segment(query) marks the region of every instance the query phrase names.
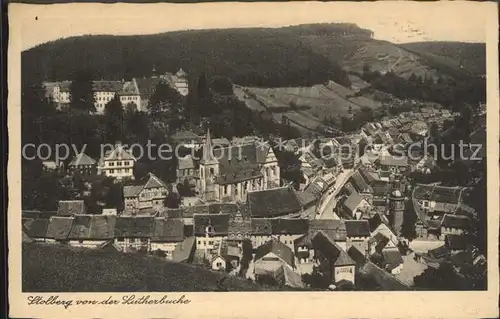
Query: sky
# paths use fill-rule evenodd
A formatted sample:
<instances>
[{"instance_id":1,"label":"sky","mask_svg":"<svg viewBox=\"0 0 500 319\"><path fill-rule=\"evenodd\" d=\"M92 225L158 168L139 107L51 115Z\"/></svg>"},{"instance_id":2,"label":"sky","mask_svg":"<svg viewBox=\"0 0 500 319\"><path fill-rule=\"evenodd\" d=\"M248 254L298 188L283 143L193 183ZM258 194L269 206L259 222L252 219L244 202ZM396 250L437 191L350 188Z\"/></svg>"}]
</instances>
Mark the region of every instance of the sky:
<instances>
[{"instance_id":1,"label":"sky","mask_svg":"<svg viewBox=\"0 0 500 319\"><path fill-rule=\"evenodd\" d=\"M9 7L12 11L10 19L21 24L22 50L50 41L71 36L104 34L127 35L152 34L176 30L254 27L277 27L309 23L324 23L347 22L372 30L375 38L398 43L425 41L445 41L486 42L485 19L496 9L492 3L485 3L453 1L420 3L403 1L393 2L388 1L359 3L351 2L296 2L283 3L214 3L192 4L89 4L29 5L16 4Z\"/></svg>"}]
</instances>

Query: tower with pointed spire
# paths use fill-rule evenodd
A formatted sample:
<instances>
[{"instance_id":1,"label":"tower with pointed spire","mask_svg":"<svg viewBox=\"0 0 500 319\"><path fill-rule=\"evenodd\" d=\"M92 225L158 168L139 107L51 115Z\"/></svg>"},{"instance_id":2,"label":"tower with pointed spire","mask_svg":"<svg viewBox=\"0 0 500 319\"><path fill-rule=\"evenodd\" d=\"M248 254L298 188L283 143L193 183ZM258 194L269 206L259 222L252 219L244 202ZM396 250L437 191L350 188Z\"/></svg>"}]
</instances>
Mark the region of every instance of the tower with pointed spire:
<instances>
[{"instance_id":1,"label":"tower with pointed spire","mask_svg":"<svg viewBox=\"0 0 500 319\"><path fill-rule=\"evenodd\" d=\"M404 218L405 203L405 199L404 195L402 191L401 182L401 178L398 174L394 178L392 189L389 195L389 218L391 226L398 236L400 236Z\"/></svg>"},{"instance_id":2,"label":"tower with pointed spire","mask_svg":"<svg viewBox=\"0 0 500 319\"><path fill-rule=\"evenodd\" d=\"M203 152L202 157L200 161L199 178L200 176L200 193L205 201L212 201L218 198L218 194L217 193L218 189L215 184L215 179L219 174L219 165L218 161L215 157L213 150L213 147L210 134L210 130L208 127L207 131L205 143L203 147Z\"/></svg>"}]
</instances>

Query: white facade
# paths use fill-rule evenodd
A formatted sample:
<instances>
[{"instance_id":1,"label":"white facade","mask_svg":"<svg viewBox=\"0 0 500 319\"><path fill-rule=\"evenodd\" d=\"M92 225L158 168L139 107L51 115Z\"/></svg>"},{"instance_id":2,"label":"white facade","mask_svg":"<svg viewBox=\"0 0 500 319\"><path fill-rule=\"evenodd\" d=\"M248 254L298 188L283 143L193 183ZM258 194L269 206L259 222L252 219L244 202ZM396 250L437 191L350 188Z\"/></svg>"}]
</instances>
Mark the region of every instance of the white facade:
<instances>
[{"instance_id":1,"label":"white facade","mask_svg":"<svg viewBox=\"0 0 500 319\"><path fill-rule=\"evenodd\" d=\"M70 240L69 243L69 245L73 247L90 248L94 249L99 247L107 242L107 240Z\"/></svg>"}]
</instances>

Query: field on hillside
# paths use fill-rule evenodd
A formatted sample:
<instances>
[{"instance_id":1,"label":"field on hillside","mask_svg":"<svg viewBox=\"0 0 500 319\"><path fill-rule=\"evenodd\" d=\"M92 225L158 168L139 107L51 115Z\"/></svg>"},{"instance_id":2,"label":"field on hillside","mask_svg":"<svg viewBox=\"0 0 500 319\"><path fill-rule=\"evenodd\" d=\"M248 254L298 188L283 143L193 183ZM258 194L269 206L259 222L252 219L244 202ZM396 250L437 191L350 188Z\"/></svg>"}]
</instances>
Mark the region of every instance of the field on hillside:
<instances>
[{"instance_id":1,"label":"field on hillside","mask_svg":"<svg viewBox=\"0 0 500 319\"><path fill-rule=\"evenodd\" d=\"M186 264L166 261L156 257L97 250L68 248L63 246L36 244L23 244L22 253L22 292L132 292L149 291L153 292L198 291L220 291L218 281L225 277L222 286L230 291L245 291L274 290L279 288L270 287L265 288L243 279L225 275L224 273L216 272Z\"/></svg>"},{"instance_id":2,"label":"field on hillside","mask_svg":"<svg viewBox=\"0 0 500 319\"><path fill-rule=\"evenodd\" d=\"M375 109L381 107L380 103L362 96L356 96L354 91L338 84L330 80L326 85L317 85L310 87L291 87L271 88L239 87L235 86L235 95L246 103L247 106L252 109L259 109L265 105L265 109L272 113L276 120L281 122L284 115L293 121L314 130L327 118L337 118L347 115L350 108L354 113L364 107Z\"/></svg>"}]
</instances>

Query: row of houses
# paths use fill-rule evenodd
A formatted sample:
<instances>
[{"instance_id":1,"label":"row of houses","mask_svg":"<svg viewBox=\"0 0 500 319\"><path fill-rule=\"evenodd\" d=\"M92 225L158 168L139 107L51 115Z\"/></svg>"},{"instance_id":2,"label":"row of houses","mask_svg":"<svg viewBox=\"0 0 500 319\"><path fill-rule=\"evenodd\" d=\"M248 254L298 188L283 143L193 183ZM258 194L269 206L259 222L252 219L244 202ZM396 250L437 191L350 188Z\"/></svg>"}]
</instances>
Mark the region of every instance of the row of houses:
<instances>
[{"instance_id":1,"label":"row of houses","mask_svg":"<svg viewBox=\"0 0 500 319\"><path fill-rule=\"evenodd\" d=\"M188 94L189 90L188 86L187 73L181 68L176 74L168 73L158 76L154 75L149 78L134 78L130 81L112 81L108 80L94 81L92 83L97 113L103 113L106 104L116 96L118 96L123 106L134 104L139 111L147 111L150 97L151 97L159 83L164 82L168 84L174 89L178 91L180 95L185 96ZM68 105L71 101L71 81L61 81L59 82L44 82L43 85L46 92L46 96L51 98L58 106Z\"/></svg>"}]
</instances>

